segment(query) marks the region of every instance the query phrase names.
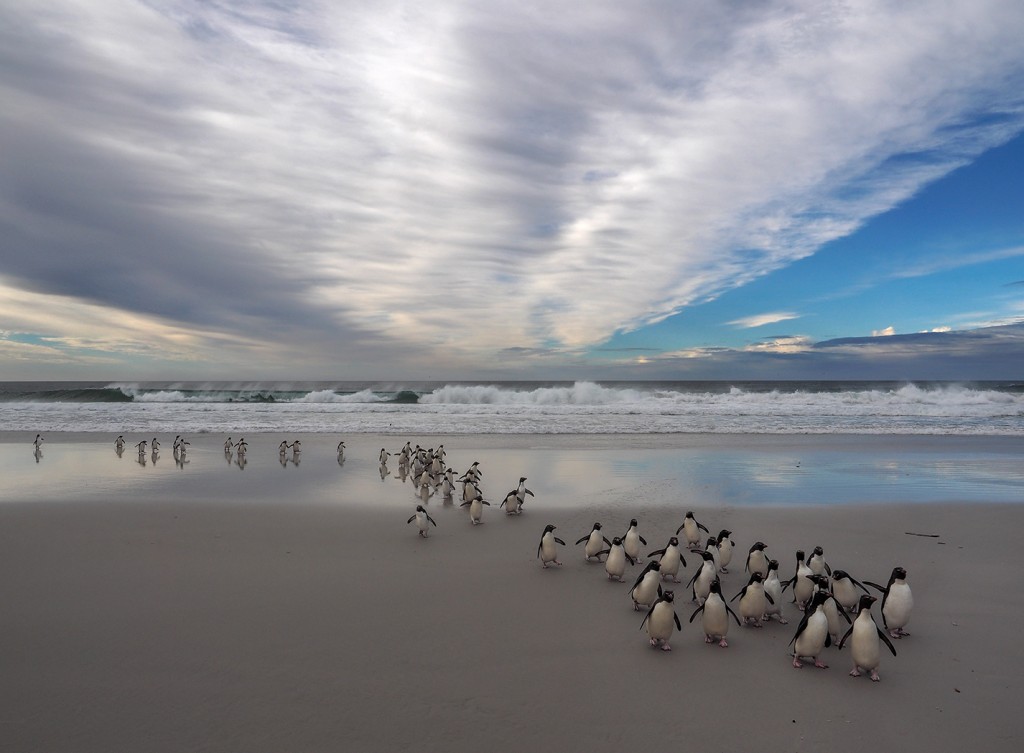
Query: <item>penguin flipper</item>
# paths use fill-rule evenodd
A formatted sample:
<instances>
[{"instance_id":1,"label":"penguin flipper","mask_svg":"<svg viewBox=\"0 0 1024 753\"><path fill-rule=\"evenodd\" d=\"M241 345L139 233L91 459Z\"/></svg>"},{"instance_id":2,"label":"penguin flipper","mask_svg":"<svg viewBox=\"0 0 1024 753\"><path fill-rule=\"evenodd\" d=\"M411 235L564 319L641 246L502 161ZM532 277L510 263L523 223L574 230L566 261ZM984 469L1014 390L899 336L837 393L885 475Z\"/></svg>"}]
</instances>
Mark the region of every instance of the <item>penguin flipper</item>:
<instances>
[{"instance_id":1,"label":"penguin flipper","mask_svg":"<svg viewBox=\"0 0 1024 753\"><path fill-rule=\"evenodd\" d=\"M682 630L682 626L679 619L678 615L673 611L673 616L674 620L677 630L681 631Z\"/></svg>"},{"instance_id":2,"label":"penguin flipper","mask_svg":"<svg viewBox=\"0 0 1024 753\"><path fill-rule=\"evenodd\" d=\"M627 560L630 564L631 565L635 565L636 563L634 559L628 554L624 552L624 554Z\"/></svg>"},{"instance_id":3,"label":"penguin flipper","mask_svg":"<svg viewBox=\"0 0 1024 753\"><path fill-rule=\"evenodd\" d=\"M826 648L831 646L832 645L831 634L827 632L826 633L825 644L824 644Z\"/></svg>"},{"instance_id":4,"label":"penguin flipper","mask_svg":"<svg viewBox=\"0 0 1024 753\"><path fill-rule=\"evenodd\" d=\"M648 542L642 536L638 536L639 539L642 544L646 546Z\"/></svg>"},{"instance_id":5,"label":"penguin flipper","mask_svg":"<svg viewBox=\"0 0 1024 753\"><path fill-rule=\"evenodd\" d=\"M842 650L845 644L845 643L852 633L853 630L852 623L851 626L840 640L837 647L838 650ZM881 631L878 632L881 634Z\"/></svg>"},{"instance_id":6,"label":"penguin flipper","mask_svg":"<svg viewBox=\"0 0 1024 753\"><path fill-rule=\"evenodd\" d=\"M470 505L471 503L471 501L465 501L458 506L461 507L466 507Z\"/></svg>"},{"instance_id":7,"label":"penguin flipper","mask_svg":"<svg viewBox=\"0 0 1024 753\"><path fill-rule=\"evenodd\" d=\"M852 621L846 611L838 601L836 601L833 595L832 599L836 602L837 611L851 626L852 630Z\"/></svg>"},{"instance_id":8,"label":"penguin flipper","mask_svg":"<svg viewBox=\"0 0 1024 753\"><path fill-rule=\"evenodd\" d=\"M864 581L864 584L873 588L877 590L882 593L886 592L887 588L880 585L876 583L869 581Z\"/></svg>"},{"instance_id":9,"label":"penguin flipper","mask_svg":"<svg viewBox=\"0 0 1024 753\"><path fill-rule=\"evenodd\" d=\"M407 521L407 524L413 522L414 519L415 521L415 513L414 515L410 517Z\"/></svg>"},{"instance_id":10,"label":"penguin flipper","mask_svg":"<svg viewBox=\"0 0 1024 753\"><path fill-rule=\"evenodd\" d=\"M888 635L883 631L877 628L876 624L876 629L880 638L881 638L888 647L894 657L897 655L894 647Z\"/></svg>"},{"instance_id":11,"label":"penguin flipper","mask_svg":"<svg viewBox=\"0 0 1024 753\"><path fill-rule=\"evenodd\" d=\"M655 550L647 554L648 559L658 555L660 556L665 554L666 549L658 549L660 550Z\"/></svg>"},{"instance_id":12,"label":"penguin flipper","mask_svg":"<svg viewBox=\"0 0 1024 753\"><path fill-rule=\"evenodd\" d=\"M657 603L656 601L655 604L651 606L648 612L644 618L641 624L639 629L642 630L644 626L648 621L652 614Z\"/></svg>"},{"instance_id":13,"label":"penguin flipper","mask_svg":"<svg viewBox=\"0 0 1024 753\"><path fill-rule=\"evenodd\" d=\"M610 554L610 549L606 549L599 551L595 556L599 558L602 555L606 555Z\"/></svg>"},{"instance_id":14,"label":"penguin flipper","mask_svg":"<svg viewBox=\"0 0 1024 753\"><path fill-rule=\"evenodd\" d=\"M525 493L530 495L531 496L535 496L533 492L531 490L527 489L524 489Z\"/></svg>"},{"instance_id":15,"label":"penguin flipper","mask_svg":"<svg viewBox=\"0 0 1024 753\"><path fill-rule=\"evenodd\" d=\"M868 593L868 589L861 583L855 579L848 575L851 582L862 589L866 593Z\"/></svg>"},{"instance_id":16,"label":"penguin flipper","mask_svg":"<svg viewBox=\"0 0 1024 753\"><path fill-rule=\"evenodd\" d=\"M610 548L612 545L610 541L605 537L602 536L602 539L605 544Z\"/></svg>"},{"instance_id":17,"label":"penguin flipper","mask_svg":"<svg viewBox=\"0 0 1024 753\"><path fill-rule=\"evenodd\" d=\"M554 539L558 544L565 545L565 542L559 538L558 537L554 537Z\"/></svg>"},{"instance_id":18,"label":"penguin flipper","mask_svg":"<svg viewBox=\"0 0 1024 753\"><path fill-rule=\"evenodd\" d=\"M788 645L793 645L798 637L800 636L807 626L810 615L809 613L805 612L801 620L793 637Z\"/></svg>"},{"instance_id":19,"label":"penguin flipper","mask_svg":"<svg viewBox=\"0 0 1024 753\"><path fill-rule=\"evenodd\" d=\"M769 603L774 604L775 603L773 598L766 590L765 595L765 596Z\"/></svg>"},{"instance_id":20,"label":"penguin flipper","mask_svg":"<svg viewBox=\"0 0 1024 753\"><path fill-rule=\"evenodd\" d=\"M591 534L587 534L576 541L574 545L578 545L589 539L590 535Z\"/></svg>"},{"instance_id":21,"label":"penguin flipper","mask_svg":"<svg viewBox=\"0 0 1024 753\"><path fill-rule=\"evenodd\" d=\"M436 527L437 527L436 521L431 517L430 517L428 513L426 516L427 520L431 523Z\"/></svg>"},{"instance_id":22,"label":"penguin flipper","mask_svg":"<svg viewBox=\"0 0 1024 753\"><path fill-rule=\"evenodd\" d=\"M692 623L698 614L704 610L704 605L701 605L693 612L688 622Z\"/></svg>"},{"instance_id":23,"label":"penguin flipper","mask_svg":"<svg viewBox=\"0 0 1024 753\"><path fill-rule=\"evenodd\" d=\"M729 614L733 616L738 626L742 626L742 622L735 612L726 603L726 608Z\"/></svg>"},{"instance_id":24,"label":"penguin flipper","mask_svg":"<svg viewBox=\"0 0 1024 753\"><path fill-rule=\"evenodd\" d=\"M682 531L685 526L685 523L678 527L675 533L678 537L678 534Z\"/></svg>"},{"instance_id":25,"label":"penguin flipper","mask_svg":"<svg viewBox=\"0 0 1024 753\"><path fill-rule=\"evenodd\" d=\"M827 562L825 562L824 565L825 570L827 574L827 575L831 576L832 574L832 568L829 566Z\"/></svg>"},{"instance_id":26,"label":"penguin flipper","mask_svg":"<svg viewBox=\"0 0 1024 753\"><path fill-rule=\"evenodd\" d=\"M697 523L697 525L699 529L705 531L703 532L709 533L709 531L703 524Z\"/></svg>"},{"instance_id":27,"label":"penguin flipper","mask_svg":"<svg viewBox=\"0 0 1024 753\"><path fill-rule=\"evenodd\" d=\"M692 587L700 573L703 568L702 568L695 571L689 582L687 583L687 587Z\"/></svg>"},{"instance_id":28,"label":"penguin flipper","mask_svg":"<svg viewBox=\"0 0 1024 753\"><path fill-rule=\"evenodd\" d=\"M729 600L731 604L731 602L736 600L736 599L741 597L746 592L747 588L745 585L742 590L735 595Z\"/></svg>"}]
</instances>

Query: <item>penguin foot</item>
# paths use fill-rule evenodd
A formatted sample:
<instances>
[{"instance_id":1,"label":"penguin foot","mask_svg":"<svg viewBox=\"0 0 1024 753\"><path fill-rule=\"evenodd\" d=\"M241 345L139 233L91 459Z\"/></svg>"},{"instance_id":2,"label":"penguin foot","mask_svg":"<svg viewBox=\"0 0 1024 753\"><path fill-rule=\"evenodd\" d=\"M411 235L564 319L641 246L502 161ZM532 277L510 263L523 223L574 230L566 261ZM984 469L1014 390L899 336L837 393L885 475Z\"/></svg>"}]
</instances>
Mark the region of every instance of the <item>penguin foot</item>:
<instances>
[{"instance_id":1,"label":"penguin foot","mask_svg":"<svg viewBox=\"0 0 1024 753\"><path fill-rule=\"evenodd\" d=\"M672 649L670 645L666 642L661 646L661 650L670 652Z\"/></svg>"},{"instance_id":2,"label":"penguin foot","mask_svg":"<svg viewBox=\"0 0 1024 753\"><path fill-rule=\"evenodd\" d=\"M654 638L650 638L650 645L653 647L657 647L659 643L659 639Z\"/></svg>"},{"instance_id":3,"label":"penguin foot","mask_svg":"<svg viewBox=\"0 0 1024 753\"><path fill-rule=\"evenodd\" d=\"M814 662L814 666L818 668L828 668L828 665L822 662L816 657L815 656Z\"/></svg>"},{"instance_id":4,"label":"penguin foot","mask_svg":"<svg viewBox=\"0 0 1024 753\"><path fill-rule=\"evenodd\" d=\"M849 673L849 676L853 677L857 677L861 676L861 674L858 667L855 666Z\"/></svg>"},{"instance_id":5,"label":"penguin foot","mask_svg":"<svg viewBox=\"0 0 1024 753\"><path fill-rule=\"evenodd\" d=\"M714 640L711 635L706 635L705 638L705 643L709 644L713 642Z\"/></svg>"},{"instance_id":6,"label":"penguin foot","mask_svg":"<svg viewBox=\"0 0 1024 753\"><path fill-rule=\"evenodd\" d=\"M871 670L870 679L874 682L878 682L880 681L880 677L877 671L878 670Z\"/></svg>"},{"instance_id":7,"label":"penguin foot","mask_svg":"<svg viewBox=\"0 0 1024 753\"><path fill-rule=\"evenodd\" d=\"M797 669L801 669L802 668L802 664L799 659L798 657L794 656L792 666Z\"/></svg>"},{"instance_id":8,"label":"penguin foot","mask_svg":"<svg viewBox=\"0 0 1024 753\"><path fill-rule=\"evenodd\" d=\"M723 637L719 642L719 646L723 648L727 648L728 644L727 640Z\"/></svg>"},{"instance_id":9,"label":"penguin foot","mask_svg":"<svg viewBox=\"0 0 1024 753\"><path fill-rule=\"evenodd\" d=\"M761 628L763 627L763 623L761 620L755 619L753 622L753 626L756 628Z\"/></svg>"}]
</instances>

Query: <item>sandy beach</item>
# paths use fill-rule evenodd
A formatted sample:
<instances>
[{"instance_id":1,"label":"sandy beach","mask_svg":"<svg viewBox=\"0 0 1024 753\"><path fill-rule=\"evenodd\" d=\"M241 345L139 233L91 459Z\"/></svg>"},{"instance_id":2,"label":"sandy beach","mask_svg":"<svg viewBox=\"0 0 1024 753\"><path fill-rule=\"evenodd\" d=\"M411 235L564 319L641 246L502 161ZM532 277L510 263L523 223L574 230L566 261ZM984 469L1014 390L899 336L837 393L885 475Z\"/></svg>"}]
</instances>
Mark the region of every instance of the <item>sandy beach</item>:
<instances>
[{"instance_id":1,"label":"sandy beach","mask_svg":"<svg viewBox=\"0 0 1024 753\"><path fill-rule=\"evenodd\" d=\"M1024 443L1016 438L985 439L822 437L753 438L409 437L414 442L444 444L458 473L479 459L488 507L482 526L471 526L465 510L434 497L427 505L438 526L423 540L406 521L417 501L410 484L378 473L378 449L398 450L406 437L350 437L345 463L335 461L333 437L304 437L301 464L278 463L276 436L254 436L245 469L223 457L218 436L192 438L188 466L175 466L168 437L158 464L139 465L131 449L118 459L107 436L52 435L37 464L24 437L4 435L0 444L3 667L0 737L10 751L289 751L745 750L854 751L872 742L881 750L1019 750L1024 733L1015 698L1024 650L1015 638L1024 601L1018 578L1024 556L1015 536L1024 522L1020 477L1011 471ZM738 552L722 582L727 598L747 583L742 564L751 543L762 539L789 577L795 550L822 545L832 566L883 584L894 565L906 567L916 600L908 637L894 642L899 656L883 655L880 684L849 676L849 651L826 650L827 670L792 668L787 647L800 615L787 603L788 625L730 629L728 649L704 643L684 584L697 566L693 556L675 590L682 627L670 653L650 649L623 584L608 581L601 564L585 562L574 542L600 520L609 536L621 534L635 516L651 551L663 546L689 509L712 530L732 529ZM538 539L548 522L567 543L560 567L543 570L536 558ZM522 474L535 494L520 517L505 517L496 505ZM960 487L971 467L986 469L987 484Z\"/></svg>"}]
</instances>

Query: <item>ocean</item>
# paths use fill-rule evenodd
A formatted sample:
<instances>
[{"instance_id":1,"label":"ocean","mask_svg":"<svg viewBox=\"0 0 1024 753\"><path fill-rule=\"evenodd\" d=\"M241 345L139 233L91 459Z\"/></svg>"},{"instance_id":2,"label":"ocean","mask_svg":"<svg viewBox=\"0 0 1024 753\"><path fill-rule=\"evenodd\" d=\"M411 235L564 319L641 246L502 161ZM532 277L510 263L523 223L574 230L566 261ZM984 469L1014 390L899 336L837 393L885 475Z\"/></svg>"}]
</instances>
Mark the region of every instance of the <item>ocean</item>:
<instances>
[{"instance_id":1,"label":"ocean","mask_svg":"<svg viewBox=\"0 0 1024 753\"><path fill-rule=\"evenodd\" d=\"M423 435L518 434L867 434L1024 436L1024 382L613 382L380 382L0 382L0 426L4 431L49 432L239 433L280 432Z\"/></svg>"}]
</instances>

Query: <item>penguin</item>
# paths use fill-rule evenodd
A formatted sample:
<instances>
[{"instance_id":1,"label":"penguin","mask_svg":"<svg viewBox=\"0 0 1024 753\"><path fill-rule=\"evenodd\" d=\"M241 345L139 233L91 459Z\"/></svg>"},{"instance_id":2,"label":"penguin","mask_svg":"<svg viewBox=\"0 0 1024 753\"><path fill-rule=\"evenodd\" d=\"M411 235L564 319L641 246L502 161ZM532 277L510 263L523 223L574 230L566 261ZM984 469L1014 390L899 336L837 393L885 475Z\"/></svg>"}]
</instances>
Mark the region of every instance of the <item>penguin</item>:
<instances>
[{"instance_id":1,"label":"penguin","mask_svg":"<svg viewBox=\"0 0 1024 753\"><path fill-rule=\"evenodd\" d=\"M732 554L735 543L730 538L732 532L723 528L717 537L718 558L719 562L719 573L728 574L728 565L731 561Z\"/></svg>"},{"instance_id":2,"label":"penguin","mask_svg":"<svg viewBox=\"0 0 1024 753\"><path fill-rule=\"evenodd\" d=\"M865 584L883 592L881 610L883 622L891 637L898 639L911 634L903 629L908 622L913 605L913 596L909 585L906 581L907 571L902 567L897 566L893 570L886 587L865 580Z\"/></svg>"},{"instance_id":3,"label":"penguin","mask_svg":"<svg viewBox=\"0 0 1024 753\"><path fill-rule=\"evenodd\" d=\"M474 526L482 523L482 507L485 505L490 506L490 503L482 499L483 498L479 495L469 502L463 502L459 507L469 507L469 514L471 522Z\"/></svg>"},{"instance_id":4,"label":"penguin","mask_svg":"<svg viewBox=\"0 0 1024 753\"><path fill-rule=\"evenodd\" d=\"M680 566L686 567L685 559L680 549L678 537L672 536L665 548L647 553L649 558L660 555L659 561L661 576L663 580L670 578L673 582L677 583L681 582L678 577Z\"/></svg>"},{"instance_id":5,"label":"penguin","mask_svg":"<svg viewBox=\"0 0 1024 753\"><path fill-rule=\"evenodd\" d=\"M279 456L284 457L286 454L288 449L292 446L288 444L287 440L283 440L279 445Z\"/></svg>"},{"instance_id":6,"label":"penguin","mask_svg":"<svg viewBox=\"0 0 1024 753\"><path fill-rule=\"evenodd\" d=\"M692 511L687 511L683 522L677 530L676 535L678 536L680 532L684 532L684 537L687 547L691 548L700 542L700 530L709 533L707 528L696 520Z\"/></svg>"},{"instance_id":7,"label":"penguin","mask_svg":"<svg viewBox=\"0 0 1024 753\"><path fill-rule=\"evenodd\" d=\"M662 591L660 583L660 567L658 563L652 560L646 566L636 580L629 593L635 611L639 611L642 606L652 606L658 597L662 596Z\"/></svg>"},{"instance_id":8,"label":"penguin","mask_svg":"<svg viewBox=\"0 0 1024 753\"><path fill-rule=\"evenodd\" d=\"M856 589L860 588L866 595L868 592L866 587L843 570L835 569L832 574L830 589L837 602L848 612L856 611L860 595Z\"/></svg>"},{"instance_id":9,"label":"penguin","mask_svg":"<svg viewBox=\"0 0 1024 753\"><path fill-rule=\"evenodd\" d=\"M41 450L41 442L45 441L41 434L37 434L32 444L33 444L35 450Z\"/></svg>"},{"instance_id":10,"label":"penguin","mask_svg":"<svg viewBox=\"0 0 1024 753\"><path fill-rule=\"evenodd\" d=\"M831 568L825 560L823 554L823 548L820 546L815 546L811 555L806 562L812 572L819 575L824 574L831 576L832 572Z\"/></svg>"},{"instance_id":11,"label":"penguin","mask_svg":"<svg viewBox=\"0 0 1024 753\"><path fill-rule=\"evenodd\" d=\"M297 460L298 457L301 453L301 440L296 439L292 442L291 447L293 456L293 460Z\"/></svg>"},{"instance_id":12,"label":"penguin","mask_svg":"<svg viewBox=\"0 0 1024 753\"><path fill-rule=\"evenodd\" d=\"M607 554L605 562L605 568L609 580L619 580L621 583L627 560L631 566L636 563L625 553L620 537L614 537L608 550L603 550L600 554Z\"/></svg>"},{"instance_id":13,"label":"penguin","mask_svg":"<svg viewBox=\"0 0 1024 753\"><path fill-rule=\"evenodd\" d=\"M822 592L827 595L822 608L826 616L830 636L833 643L838 643L841 628L840 615L850 624L850 618L828 589L829 581L825 575L813 574L810 579L815 586L817 592Z\"/></svg>"},{"instance_id":14,"label":"penguin","mask_svg":"<svg viewBox=\"0 0 1024 753\"><path fill-rule=\"evenodd\" d=\"M726 638L729 627L729 614L736 620L737 625L741 624L739 618L722 597L720 582L716 577L710 585L710 590L707 599L694 611L689 620L692 623L698 613L702 613L702 628L705 635L705 643L711 643L718 638L720 647L725 648L729 646Z\"/></svg>"},{"instance_id":15,"label":"penguin","mask_svg":"<svg viewBox=\"0 0 1024 753\"><path fill-rule=\"evenodd\" d=\"M407 520L407 524L416 521L420 536L427 539L430 524L437 525L422 505L417 505L415 513Z\"/></svg>"},{"instance_id":16,"label":"penguin","mask_svg":"<svg viewBox=\"0 0 1024 753\"><path fill-rule=\"evenodd\" d=\"M829 666L820 660L819 656L825 648L831 645L831 638L828 631L827 619L823 611L823 605L828 595L822 592L817 592L812 596L812 600L804 614L794 636L788 644L794 646L793 661L793 667L799 670L802 666L800 657L813 658L814 666L825 669Z\"/></svg>"},{"instance_id":17,"label":"penguin","mask_svg":"<svg viewBox=\"0 0 1024 753\"><path fill-rule=\"evenodd\" d=\"M606 551L602 545L606 543L609 548L613 545L608 539L601 534L602 525L598 522L595 522L591 531L576 541L574 545L579 545L580 543L587 542L584 550L585 560L589 561L592 557L596 557L600 562L600 556L603 551Z\"/></svg>"},{"instance_id":18,"label":"penguin","mask_svg":"<svg viewBox=\"0 0 1024 753\"><path fill-rule=\"evenodd\" d=\"M711 553L714 562L716 574L720 568L719 550L718 547L718 539L714 536L709 536L705 546L705 549Z\"/></svg>"},{"instance_id":19,"label":"penguin","mask_svg":"<svg viewBox=\"0 0 1024 753\"><path fill-rule=\"evenodd\" d=\"M640 551L640 544L647 545L647 541L638 533L637 526L637 519L633 518L626 533L622 536L623 546L627 554L636 562L641 562Z\"/></svg>"},{"instance_id":20,"label":"penguin","mask_svg":"<svg viewBox=\"0 0 1024 753\"><path fill-rule=\"evenodd\" d=\"M764 618L767 621L773 618L777 618L780 624L788 624L782 613L782 585L778 578L778 570L779 564L777 560L771 559L768 566L768 575L764 581L765 595L772 597L766 606Z\"/></svg>"},{"instance_id":21,"label":"penguin","mask_svg":"<svg viewBox=\"0 0 1024 753\"><path fill-rule=\"evenodd\" d=\"M674 597L674 591L667 590L658 598L648 612L641 624L640 630L646 625L651 647L659 647L664 651L672 651L669 642L674 628L681 631L682 627L673 605Z\"/></svg>"},{"instance_id":22,"label":"penguin","mask_svg":"<svg viewBox=\"0 0 1024 753\"><path fill-rule=\"evenodd\" d=\"M135 446L137 449L140 456L144 455L146 453L147 445L148 444L146 440L143 440Z\"/></svg>"},{"instance_id":23,"label":"penguin","mask_svg":"<svg viewBox=\"0 0 1024 753\"><path fill-rule=\"evenodd\" d=\"M792 586L793 588L793 602L797 604L798 608L804 609L813 592L813 584L807 577L813 573L805 562L805 554L803 550L796 551L796 558L797 562L794 576L782 584L783 591Z\"/></svg>"},{"instance_id":24,"label":"penguin","mask_svg":"<svg viewBox=\"0 0 1024 753\"><path fill-rule=\"evenodd\" d=\"M462 494L463 501L470 501L475 497L482 494L480 489L475 482L469 481L463 481Z\"/></svg>"},{"instance_id":25,"label":"penguin","mask_svg":"<svg viewBox=\"0 0 1024 753\"><path fill-rule=\"evenodd\" d=\"M858 616L839 642L838 649L842 650L848 639L852 638L850 645L853 668L849 674L853 677L859 677L862 669L868 670L872 681L877 683L880 679L877 669L880 664L880 655L879 638L884 642L895 658L896 651L888 636L875 624L870 608L877 598L867 594L860 596Z\"/></svg>"},{"instance_id":26,"label":"penguin","mask_svg":"<svg viewBox=\"0 0 1024 753\"><path fill-rule=\"evenodd\" d=\"M522 511L517 491L515 489L508 492L499 507L505 507L506 516L519 515Z\"/></svg>"},{"instance_id":27,"label":"penguin","mask_svg":"<svg viewBox=\"0 0 1024 753\"><path fill-rule=\"evenodd\" d=\"M518 499L518 509L520 514L524 505L526 495L535 496L533 492L525 487L526 477L520 477L519 484L516 490L516 494Z\"/></svg>"},{"instance_id":28,"label":"penguin","mask_svg":"<svg viewBox=\"0 0 1024 753\"><path fill-rule=\"evenodd\" d=\"M710 592L711 582L717 578L717 571L712 554L709 550L695 550L703 559L703 564L694 574L687 585L692 588L693 600L699 604L703 604Z\"/></svg>"},{"instance_id":29,"label":"penguin","mask_svg":"<svg viewBox=\"0 0 1024 753\"><path fill-rule=\"evenodd\" d=\"M753 544L750 549L746 560L744 570L752 574L756 572L762 574L762 579L766 577L768 573L769 558L764 551L768 546L759 540Z\"/></svg>"},{"instance_id":30,"label":"penguin","mask_svg":"<svg viewBox=\"0 0 1024 753\"><path fill-rule=\"evenodd\" d=\"M446 499L452 499L454 492L454 476L453 478L454 471L449 468L445 472L441 485L442 496Z\"/></svg>"},{"instance_id":31,"label":"penguin","mask_svg":"<svg viewBox=\"0 0 1024 753\"><path fill-rule=\"evenodd\" d=\"M223 446L224 453L229 454L233 452L234 445L231 437L228 437ZM171 449L177 450L177 439Z\"/></svg>"},{"instance_id":32,"label":"penguin","mask_svg":"<svg viewBox=\"0 0 1024 753\"><path fill-rule=\"evenodd\" d=\"M123 435L119 435L115 440L115 449L122 452L125 445L125 440Z\"/></svg>"},{"instance_id":33,"label":"penguin","mask_svg":"<svg viewBox=\"0 0 1024 753\"><path fill-rule=\"evenodd\" d=\"M556 526L548 524L544 529L537 551L537 557L541 559L543 568L547 569L548 563L552 562L559 567L563 564L557 560L557 553L556 544L566 545L564 541L554 535L552 531L556 530Z\"/></svg>"},{"instance_id":34,"label":"penguin","mask_svg":"<svg viewBox=\"0 0 1024 753\"><path fill-rule=\"evenodd\" d=\"M390 454L385 448L381 448L378 458L381 465L386 465Z\"/></svg>"},{"instance_id":35,"label":"penguin","mask_svg":"<svg viewBox=\"0 0 1024 753\"><path fill-rule=\"evenodd\" d=\"M346 450L345 441L343 440L338 443L337 448L337 456L339 463L344 460L345 450Z\"/></svg>"},{"instance_id":36,"label":"penguin","mask_svg":"<svg viewBox=\"0 0 1024 753\"><path fill-rule=\"evenodd\" d=\"M739 600L739 609L743 624L751 624L758 629L763 626L763 620L769 603L774 604L774 599L766 591L763 584L763 579L760 572L753 572L747 585L729 601Z\"/></svg>"}]
</instances>

